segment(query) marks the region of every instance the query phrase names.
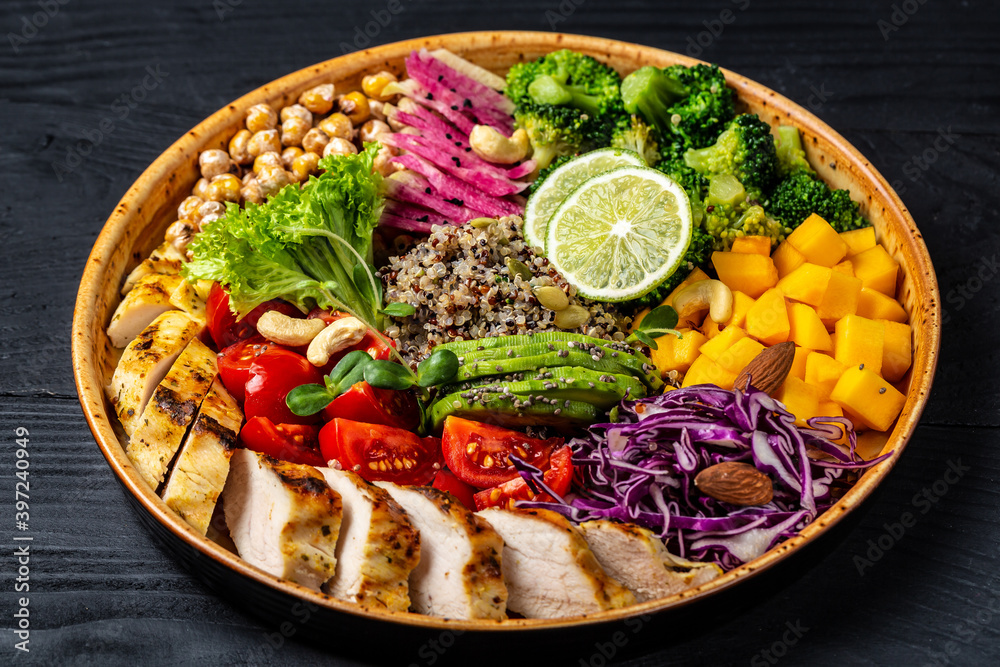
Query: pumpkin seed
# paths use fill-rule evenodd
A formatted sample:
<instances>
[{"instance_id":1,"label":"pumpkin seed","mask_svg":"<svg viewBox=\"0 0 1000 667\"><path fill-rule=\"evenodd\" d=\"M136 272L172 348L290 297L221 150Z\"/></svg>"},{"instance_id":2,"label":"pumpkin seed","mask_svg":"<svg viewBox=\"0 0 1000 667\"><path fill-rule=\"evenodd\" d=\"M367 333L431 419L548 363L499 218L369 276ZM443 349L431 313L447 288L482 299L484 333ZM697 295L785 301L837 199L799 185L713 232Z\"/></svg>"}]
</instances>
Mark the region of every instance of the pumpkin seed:
<instances>
[{"instance_id":1,"label":"pumpkin seed","mask_svg":"<svg viewBox=\"0 0 1000 667\"><path fill-rule=\"evenodd\" d=\"M558 328L566 330L576 329L584 325L589 321L591 314L589 310L579 305L572 305L556 313L553 322Z\"/></svg>"},{"instance_id":2,"label":"pumpkin seed","mask_svg":"<svg viewBox=\"0 0 1000 667\"><path fill-rule=\"evenodd\" d=\"M508 256L505 263L511 276L518 275L525 281L529 281L533 276L531 270L522 262L512 257Z\"/></svg>"},{"instance_id":3,"label":"pumpkin seed","mask_svg":"<svg viewBox=\"0 0 1000 667\"><path fill-rule=\"evenodd\" d=\"M478 218L475 218L468 223L473 227L477 229L485 229L493 225L496 221L496 219L487 217L482 217Z\"/></svg>"},{"instance_id":4,"label":"pumpkin seed","mask_svg":"<svg viewBox=\"0 0 1000 667\"><path fill-rule=\"evenodd\" d=\"M561 311L566 309L569 305L568 297L562 289L554 286L543 286L534 288L534 295L542 306L553 311Z\"/></svg>"}]
</instances>

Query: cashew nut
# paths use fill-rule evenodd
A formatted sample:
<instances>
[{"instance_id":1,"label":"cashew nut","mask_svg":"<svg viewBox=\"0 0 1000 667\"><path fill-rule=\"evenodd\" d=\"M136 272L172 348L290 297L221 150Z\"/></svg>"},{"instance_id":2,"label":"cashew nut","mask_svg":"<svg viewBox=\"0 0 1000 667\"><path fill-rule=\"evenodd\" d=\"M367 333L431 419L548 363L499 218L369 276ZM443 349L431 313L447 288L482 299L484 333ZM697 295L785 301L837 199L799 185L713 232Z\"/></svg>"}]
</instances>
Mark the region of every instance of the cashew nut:
<instances>
[{"instance_id":1,"label":"cashew nut","mask_svg":"<svg viewBox=\"0 0 1000 667\"><path fill-rule=\"evenodd\" d=\"M697 311L709 308L709 315L714 322L721 323L726 322L731 318L733 310L733 299L732 290L720 281L707 279L694 282L683 288L674 296L672 305L677 312L680 320L684 320Z\"/></svg>"},{"instance_id":2,"label":"cashew nut","mask_svg":"<svg viewBox=\"0 0 1000 667\"><path fill-rule=\"evenodd\" d=\"M512 164L521 160L526 156L529 144L527 132L523 129L517 129L509 139L491 126L481 125L476 125L470 134L469 143L474 152L486 161L501 164Z\"/></svg>"},{"instance_id":3,"label":"cashew nut","mask_svg":"<svg viewBox=\"0 0 1000 667\"><path fill-rule=\"evenodd\" d=\"M259 319L257 325L258 333L275 343L292 346L299 346L308 344L326 327L322 319L309 319L293 318L277 311L272 310L264 313Z\"/></svg>"},{"instance_id":4,"label":"cashew nut","mask_svg":"<svg viewBox=\"0 0 1000 667\"><path fill-rule=\"evenodd\" d=\"M358 343L367 334L367 328L359 319L352 317L347 317L334 321L323 329L309 344L306 356L309 362L315 366L322 366L326 364L332 355Z\"/></svg>"}]
</instances>

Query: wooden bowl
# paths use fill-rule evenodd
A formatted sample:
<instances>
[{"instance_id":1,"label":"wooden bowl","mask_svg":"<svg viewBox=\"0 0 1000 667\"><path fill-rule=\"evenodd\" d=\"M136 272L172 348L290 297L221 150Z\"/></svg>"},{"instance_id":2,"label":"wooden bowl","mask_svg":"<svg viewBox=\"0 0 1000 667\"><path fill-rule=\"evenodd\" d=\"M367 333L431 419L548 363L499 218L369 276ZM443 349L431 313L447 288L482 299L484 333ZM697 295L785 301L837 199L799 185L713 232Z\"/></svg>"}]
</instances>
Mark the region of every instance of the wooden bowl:
<instances>
[{"instance_id":1,"label":"wooden bowl","mask_svg":"<svg viewBox=\"0 0 1000 667\"><path fill-rule=\"evenodd\" d=\"M939 348L940 316L939 292L931 261L916 225L896 193L858 150L810 112L759 84L727 70L726 76L745 108L772 123L792 124L800 128L810 161L828 183L849 190L875 226L879 240L902 267L898 292L913 325L913 365L902 385L908 398L884 450L896 452L891 458L867 471L844 497L798 535L754 560L704 585L673 596L591 616L548 620L450 621L412 614L363 612L357 607L274 577L245 563L230 551L196 533L148 488L127 458L103 391L118 358L104 331L117 302L124 276L159 243L181 200L188 196L197 178L197 157L201 150L224 147L241 125L247 107L266 102L277 108L295 101L301 92L317 84L333 81L339 90L358 89L362 75L384 69L403 74L403 60L413 49L445 47L499 74L515 64L563 47L593 55L625 74L643 65L693 64L699 61L680 55L630 43L574 35L527 32L476 32L437 36L389 44L329 60L268 83L213 114L174 143L135 182L109 217L90 255L79 290L73 324L72 349L74 370L81 404L98 445L145 523L195 573L229 597L273 618L296 621L293 627L318 637L335 625L390 621L397 625L393 637L418 642L430 632L475 631L511 633L524 630L582 628L685 607L721 593L771 568L829 531L867 498L888 473L911 437L928 397Z\"/></svg>"}]
</instances>

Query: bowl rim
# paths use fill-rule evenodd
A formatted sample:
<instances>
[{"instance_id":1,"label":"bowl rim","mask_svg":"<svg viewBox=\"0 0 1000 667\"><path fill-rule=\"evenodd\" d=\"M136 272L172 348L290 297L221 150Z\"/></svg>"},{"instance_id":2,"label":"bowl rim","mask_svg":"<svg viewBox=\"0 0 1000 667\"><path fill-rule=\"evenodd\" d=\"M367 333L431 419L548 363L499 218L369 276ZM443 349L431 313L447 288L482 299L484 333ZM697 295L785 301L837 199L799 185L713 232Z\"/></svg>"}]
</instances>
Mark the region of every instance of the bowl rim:
<instances>
[{"instance_id":1,"label":"bowl rim","mask_svg":"<svg viewBox=\"0 0 1000 667\"><path fill-rule=\"evenodd\" d=\"M749 92L762 99L777 113L794 115L797 124L836 147L848 158L859 179L874 184L881 193L886 219L900 223L900 243L910 249L911 275L923 288L923 345L914 356L909 389L903 411L888 440L895 450L891 457L868 470L842 498L797 535L755 559L701 586L664 598L590 615L550 619L508 619L503 621L451 620L404 612L373 612L265 573L192 529L147 486L129 461L111 423L103 390L103 379L91 353L97 344L92 335L93 322L99 313L100 282L115 249L125 238L125 231L142 213L142 203L166 174L207 140L212 140L231 127L234 111L274 98L282 91L300 90L317 77L329 79L338 67L359 72L358 63L388 61L415 49L444 47L459 52L468 47L485 48L498 42L527 49L571 48L610 58L637 50L644 57L692 65L702 61L669 51L618 40L573 34L523 31L478 31L442 34L394 42L332 58L271 81L227 104L184 134L146 168L126 192L102 228L86 263L76 303L72 327L72 362L77 390L86 421L101 451L119 482L157 522L200 554L264 586L338 612L433 630L493 631L540 630L607 623L684 606L720 593L774 566L790 554L829 531L852 510L863 503L892 468L912 436L927 401L940 347L940 295L930 256L912 216L886 180L856 148L811 112L764 86L723 68L728 82L741 95Z\"/></svg>"}]
</instances>

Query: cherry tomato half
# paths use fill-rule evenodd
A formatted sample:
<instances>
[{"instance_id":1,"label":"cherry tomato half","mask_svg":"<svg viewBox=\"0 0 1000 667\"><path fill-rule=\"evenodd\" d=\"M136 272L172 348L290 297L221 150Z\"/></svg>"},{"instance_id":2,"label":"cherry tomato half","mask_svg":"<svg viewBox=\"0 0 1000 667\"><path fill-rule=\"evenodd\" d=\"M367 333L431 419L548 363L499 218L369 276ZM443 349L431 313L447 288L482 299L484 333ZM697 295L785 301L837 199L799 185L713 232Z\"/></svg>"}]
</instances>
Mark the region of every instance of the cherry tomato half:
<instances>
[{"instance_id":1,"label":"cherry tomato half","mask_svg":"<svg viewBox=\"0 0 1000 667\"><path fill-rule=\"evenodd\" d=\"M440 440L430 437L422 438L410 431L389 426L363 423L336 417L322 428L319 435L321 453L327 461L336 459L345 470L352 470L368 481L389 481L406 485L425 485L430 483L441 466Z\"/></svg>"},{"instance_id":2,"label":"cherry tomato half","mask_svg":"<svg viewBox=\"0 0 1000 667\"><path fill-rule=\"evenodd\" d=\"M477 492L474 497L476 511L491 507L512 508L517 500L552 501L556 500L549 494L544 492L538 494L532 492L525 480L519 476L492 488ZM562 497L569 491L573 476L573 465L571 459L571 450L569 446L565 446L552 453L550 460L551 467L543 472L543 482L554 492Z\"/></svg>"},{"instance_id":3,"label":"cherry tomato half","mask_svg":"<svg viewBox=\"0 0 1000 667\"><path fill-rule=\"evenodd\" d=\"M461 481L452 473L446 469L441 469L435 474L432 486L437 489L450 493L468 509L472 511L476 511L475 500L474 501L475 488Z\"/></svg>"},{"instance_id":4,"label":"cherry tomato half","mask_svg":"<svg viewBox=\"0 0 1000 667\"><path fill-rule=\"evenodd\" d=\"M240 439L247 448L284 461L320 467L327 465L318 451L318 427L298 424L275 424L269 418L257 416L249 419L240 432Z\"/></svg>"},{"instance_id":5,"label":"cherry tomato half","mask_svg":"<svg viewBox=\"0 0 1000 667\"><path fill-rule=\"evenodd\" d=\"M271 348L253 360L249 369L249 378L246 384L244 411L247 419L259 416L267 417L276 424L310 424L320 421L320 415L301 416L293 414L285 402L286 396L294 388L304 384L322 384L322 374L305 357L285 349Z\"/></svg>"},{"instance_id":6,"label":"cherry tomato half","mask_svg":"<svg viewBox=\"0 0 1000 667\"><path fill-rule=\"evenodd\" d=\"M553 450L564 443L562 438L537 439L527 437L522 433L487 424L449 416L444 423L442 441L443 454L449 469L462 481L480 489L489 488L519 476L508 457L514 455L529 464L543 470L548 466L549 458Z\"/></svg>"},{"instance_id":7,"label":"cherry tomato half","mask_svg":"<svg viewBox=\"0 0 1000 667\"><path fill-rule=\"evenodd\" d=\"M290 317L302 317L302 313L291 303L277 299L268 301L258 306L238 321L235 314L230 311L228 292L217 283L213 283L206 305L207 326L213 340L220 350L238 341L249 337L256 333L256 324L262 314L270 310L276 310Z\"/></svg>"},{"instance_id":8,"label":"cherry tomato half","mask_svg":"<svg viewBox=\"0 0 1000 667\"><path fill-rule=\"evenodd\" d=\"M251 365L255 359L269 349L287 349L287 348L267 340L257 333L249 338L236 342L222 350L219 354L217 362L220 377L227 389L241 404L245 399L245 386L249 378Z\"/></svg>"},{"instance_id":9,"label":"cherry tomato half","mask_svg":"<svg viewBox=\"0 0 1000 667\"><path fill-rule=\"evenodd\" d=\"M332 401L321 413L325 422L338 417L366 423L387 425L412 431L418 427L420 422L419 405L411 392L374 388L364 381L355 384L347 391Z\"/></svg>"}]
</instances>

